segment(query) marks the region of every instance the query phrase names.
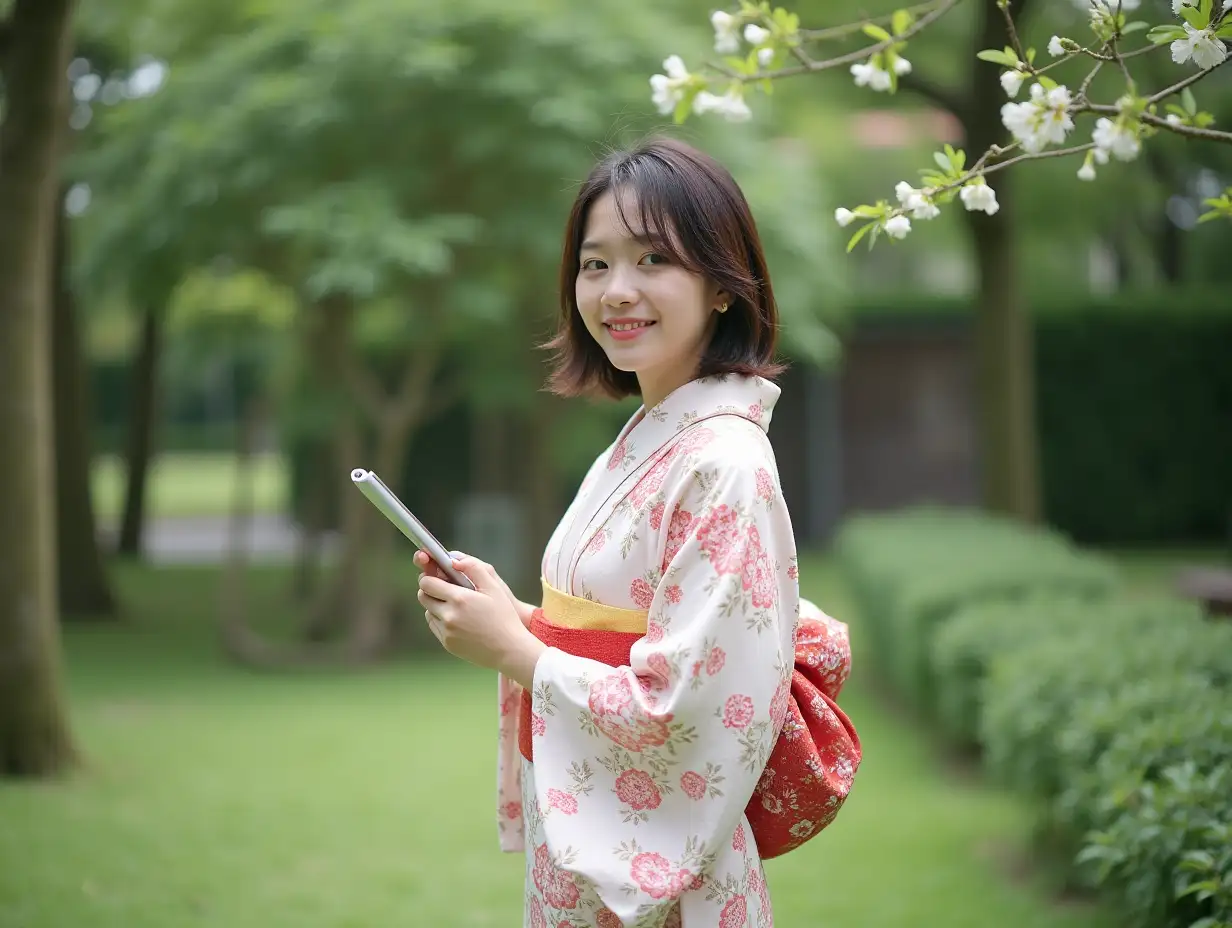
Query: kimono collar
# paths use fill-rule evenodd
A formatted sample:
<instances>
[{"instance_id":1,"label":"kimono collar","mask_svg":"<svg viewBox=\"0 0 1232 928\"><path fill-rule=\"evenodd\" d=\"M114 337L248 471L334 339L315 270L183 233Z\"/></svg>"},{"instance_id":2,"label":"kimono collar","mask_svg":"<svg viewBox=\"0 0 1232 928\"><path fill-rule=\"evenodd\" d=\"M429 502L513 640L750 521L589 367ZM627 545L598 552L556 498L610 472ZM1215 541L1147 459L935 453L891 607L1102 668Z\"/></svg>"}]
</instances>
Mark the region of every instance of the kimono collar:
<instances>
[{"instance_id":1,"label":"kimono collar","mask_svg":"<svg viewBox=\"0 0 1232 928\"><path fill-rule=\"evenodd\" d=\"M734 375L720 375L696 379L681 386L648 411L642 406L629 419L612 448L607 467L609 471L627 471L660 448L680 431L700 419L723 414L737 415L756 424L764 431L768 430L773 410L781 391L778 386L763 378Z\"/></svg>"}]
</instances>

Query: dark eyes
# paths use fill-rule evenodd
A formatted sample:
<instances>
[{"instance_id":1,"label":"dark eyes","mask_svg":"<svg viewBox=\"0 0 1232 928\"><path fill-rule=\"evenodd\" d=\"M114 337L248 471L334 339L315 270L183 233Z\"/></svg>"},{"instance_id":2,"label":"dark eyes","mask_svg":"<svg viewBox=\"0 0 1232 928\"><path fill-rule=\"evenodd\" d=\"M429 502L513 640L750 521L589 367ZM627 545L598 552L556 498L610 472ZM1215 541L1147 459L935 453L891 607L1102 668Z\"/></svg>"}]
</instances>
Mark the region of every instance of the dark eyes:
<instances>
[{"instance_id":1,"label":"dark eyes","mask_svg":"<svg viewBox=\"0 0 1232 928\"><path fill-rule=\"evenodd\" d=\"M587 271L601 270L607 267L606 262L596 258L591 258L582 262L581 269ZM639 263L648 263L652 265L660 265L668 263L668 259L662 255L655 253L649 253L644 255Z\"/></svg>"}]
</instances>

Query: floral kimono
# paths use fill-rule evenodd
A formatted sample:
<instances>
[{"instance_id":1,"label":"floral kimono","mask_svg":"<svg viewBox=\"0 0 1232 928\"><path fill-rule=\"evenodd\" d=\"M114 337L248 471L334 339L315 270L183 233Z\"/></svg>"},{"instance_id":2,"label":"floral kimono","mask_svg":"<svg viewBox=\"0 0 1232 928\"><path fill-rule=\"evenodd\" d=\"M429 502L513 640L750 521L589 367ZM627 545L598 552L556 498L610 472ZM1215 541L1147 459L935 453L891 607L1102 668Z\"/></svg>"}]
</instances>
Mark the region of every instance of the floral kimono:
<instances>
[{"instance_id":1,"label":"floral kimono","mask_svg":"<svg viewBox=\"0 0 1232 928\"><path fill-rule=\"evenodd\" d=\"M550 541L541 564L545 599L531 628L548 646L537 664L531 692L500 676L499 827L502 850L527 852L524 924L530 928L768 927L774 922L761 860L802 843L832 820L848 791L861 755L855 732L834 702L850 668L846 627L799 598L794 538L766 431L780 390L766 379L729 376L690 381L648 412L640 408L591 468Z\"/></svg>"}]
</instances>

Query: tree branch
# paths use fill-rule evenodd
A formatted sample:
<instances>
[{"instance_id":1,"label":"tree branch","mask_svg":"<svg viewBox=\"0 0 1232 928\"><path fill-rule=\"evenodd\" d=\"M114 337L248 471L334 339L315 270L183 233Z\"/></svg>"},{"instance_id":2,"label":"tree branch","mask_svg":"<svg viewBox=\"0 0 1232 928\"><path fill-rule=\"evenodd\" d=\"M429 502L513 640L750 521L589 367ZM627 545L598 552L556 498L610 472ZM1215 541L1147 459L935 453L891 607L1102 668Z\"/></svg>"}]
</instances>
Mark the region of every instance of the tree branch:
<instances>
[{"instance_id":1,"label":"tree branch","mask_svg":"<svg viewBox=\"0 0 1232 928\"><path fill-rule=\"evenodd\" d=\"M0 21L0 74L7 71L8 54L11 48L13 35L12 15L11 12L9 16Z\"/></svg>"},{"instance_id":2,"label":"tree branch","mask_svg":"<svg viewBox=\"0 0 1232 928\"><path fill-rule=\"evenodd\" d=\"M865 17L857 21L838 26L818 29L808 30L803 29L798 32L804 41L817 42L843 38L849 35L859 33L865 25L889 25L892 21L892 13L875 17ZM926 13L938 5L938 0L930 0L907 8L907 12L914 16Z\"/></svg>"},{"instance_id":3,"label":"tree branch","mask_svg":"<svg viewBox=\"0 0 1232 928\"><path fill-rule=\"evenodd\" d=\"M962 0L943 0L933 10L915 22L901 34L888 41L883 41L840 56L819 61L811 58L802 50L797 49L796 57L802 62L801 67L785 68L763 74L751 75L738 75L724 67L717 67L722 72L742 80L760 80L766 78L777 79L828 70L860 62L873 55L880 53L893 44L907 40L925 29L959 3Z\"/></svg>"},{"instance_id":4,"label":"tree branch","mask_svg":"<svg viewBox=\"0 0 1232 928\"><path fill-rule=\"evenodd\" d=\"M1139 120L1144 123L1182 136L1227 144L1232 144L1232 132L1211 129L1172 123L1163 118L1146 113L1139 115ZM1117 106L1089 104L1082 109L1075 112L1086 111L1112 117L1120 116L1120 111Z\"/></svg>"},{"instance_id":5,"label":"tree branch","mask_svg":"<svg viewBox=\"0 0 1232 928\"><path fill-rule=\"evenodd\" d=\"M1148 104L1156 104L1191 85L1203 79L1212 73L1218 68L1226 64L1228 58L1209 69L1197 71L1186 78L1170 86L1159 91L1147 99Z\"/></svg>"}]
</instances>

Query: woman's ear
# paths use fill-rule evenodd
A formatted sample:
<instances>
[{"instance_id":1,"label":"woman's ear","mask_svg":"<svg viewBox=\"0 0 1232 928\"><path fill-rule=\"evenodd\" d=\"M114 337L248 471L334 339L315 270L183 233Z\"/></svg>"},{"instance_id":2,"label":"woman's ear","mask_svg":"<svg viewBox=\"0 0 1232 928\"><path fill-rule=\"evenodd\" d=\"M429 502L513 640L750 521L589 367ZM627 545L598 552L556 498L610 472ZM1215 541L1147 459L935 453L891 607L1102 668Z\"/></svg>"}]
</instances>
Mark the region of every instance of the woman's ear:
<instances>
[{"instance_id":1,"label":"woman's ear","mask_svg":"<svg viewBox=\"0 0 1232 928\"><path fill-rule=\"evenodd\" d=\"M718 289L714 297L713 307L716 311L721 313L726 312L730 305L731 300L730 296L724 289Z\"/></svg>"}]
</instances>

